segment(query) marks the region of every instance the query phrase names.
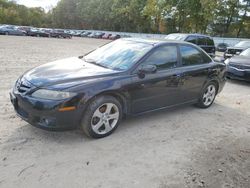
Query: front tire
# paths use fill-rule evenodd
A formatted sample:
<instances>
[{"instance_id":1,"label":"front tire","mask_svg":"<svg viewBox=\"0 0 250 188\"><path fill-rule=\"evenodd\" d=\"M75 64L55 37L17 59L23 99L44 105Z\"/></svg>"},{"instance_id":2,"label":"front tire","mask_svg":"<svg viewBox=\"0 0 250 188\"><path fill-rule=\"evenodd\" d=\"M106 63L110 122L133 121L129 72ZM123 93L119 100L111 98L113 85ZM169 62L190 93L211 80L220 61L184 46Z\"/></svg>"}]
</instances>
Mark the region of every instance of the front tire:
<instances>
[{"instance_id":1,"label":"front tire","mask_svg":"<svg viewBox=\"0 0 250 188\"><path fill-rule=\"evenodd\" d=\"M122 108L120 102L115 98L111 96L100 96L93 100L89 105L86 110L82 120L81 125L82 128L84 133L88 136L94 138L102 138L107 136L113 133L118 126L122 118Z\"/></svg>"},{"instance_id":2,"label":"front tire","mask_svg":"<svg viewBox=\"0 0 250 188\"><path fill-rule=\"evenodd\" d=\"M198 102L197 105L198 107L202 108L206 108L210 107L213 103L215 99L217 92L218 88L216 84L213 82L211 82L207 84L204 88L202 92Z\"/></svg>"}]
</instances>

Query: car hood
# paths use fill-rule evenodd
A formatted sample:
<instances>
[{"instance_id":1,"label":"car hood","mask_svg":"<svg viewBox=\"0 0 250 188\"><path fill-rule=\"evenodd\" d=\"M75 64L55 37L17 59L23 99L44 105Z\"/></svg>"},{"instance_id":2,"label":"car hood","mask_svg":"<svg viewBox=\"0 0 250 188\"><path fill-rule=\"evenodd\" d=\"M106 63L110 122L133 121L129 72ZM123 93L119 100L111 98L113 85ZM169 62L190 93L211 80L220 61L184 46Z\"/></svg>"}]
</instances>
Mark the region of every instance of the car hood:
<instances>
[{"instance_id":1,"label":"car hood","mask_svg":"<svg viewBox=\"0 0 250 188\"><path fill-rule=\"evenodd\" d=\"M56 85L61 85L67 83L76 83L76 82L96 79L117 73L120 71L117 71L101 67L100 66L88 63L77 57L72 57L74 58L69 58L48 63L37 67L27 72L22 77L33 85L37 87L40 87Z\"/></svg>"},{"instance_id":2,"label":"car hood","mask_svg":"<svg viewBox=\"0 0 250 188\"><path fill-rule=\"evenodd\" d=\"M237 64L246 65L250 65L250 57L242 56L235 56L230 59L230 64Z\"/></svg>"}]
</instances>

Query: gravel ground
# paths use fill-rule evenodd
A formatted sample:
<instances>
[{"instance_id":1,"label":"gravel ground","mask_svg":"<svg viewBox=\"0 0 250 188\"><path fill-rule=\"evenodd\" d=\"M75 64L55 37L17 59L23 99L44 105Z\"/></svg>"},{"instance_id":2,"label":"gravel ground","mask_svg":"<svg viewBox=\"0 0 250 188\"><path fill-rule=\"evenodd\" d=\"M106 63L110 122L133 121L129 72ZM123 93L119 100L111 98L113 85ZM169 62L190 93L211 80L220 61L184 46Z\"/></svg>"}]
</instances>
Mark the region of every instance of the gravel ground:
<instances>
[{"instance_id":1,"label":"gravel ground","mask_svg":"<svg viewBox=\"0 0 250 188\"><path fill-rule=\"evenodd\" d=\"M64 132L49 132L35 128L26 123L16 116L9 101L8 92L19 75L31 68L49 61L83 54L107 42L103 40L75 38L71 40L61 39L38 38L6 36L0 36L0 129L0 187L6 188L11 187L54 187L73 187L140 188L194 188L199 187L222 188L250 188L250 84L242 82L231 81L227 83L223 91L217 98L214 105L210 108L205 110L199 109L191 105L153 113L125 120L114 134L106 138L97 140L89 139L79 130Z\"/></svg>"}]
</instances>

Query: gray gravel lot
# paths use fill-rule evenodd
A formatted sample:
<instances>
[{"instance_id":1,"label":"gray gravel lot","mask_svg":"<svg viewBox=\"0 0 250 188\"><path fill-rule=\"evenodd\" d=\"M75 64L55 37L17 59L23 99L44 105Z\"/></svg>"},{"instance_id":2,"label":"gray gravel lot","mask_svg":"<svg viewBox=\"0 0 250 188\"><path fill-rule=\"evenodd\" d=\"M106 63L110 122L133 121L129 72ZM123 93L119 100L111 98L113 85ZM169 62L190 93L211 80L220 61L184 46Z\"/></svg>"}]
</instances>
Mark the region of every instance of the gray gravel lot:
<instances>
[{"instance_id":1,"label":"gray gravel lot","mask_svg":"<svg viewBox=\"0 0 250 188\"><path fill-rule=\"evenodd\" d=\"M222 188L250 188L250 84L236 81L229 81L222 92L217 98L214 105L208 109L199 109L193 106L186 106L153 113L125 120L114 134L106 138L97 140L89 139L79 130L64 132L49 132L35 128L26 123L16 116L9 101L8 92L19 75L31 68L50 61L73 56L81 55L107 42L106 40L75 38L71 40L64 39L0 36L0 147L0 187L7 188L17 187L21 188L34 187L72 187L82 187L95 188L99 187L112 188L193 188L199 187Z\"/></svg>"}]
</instances>

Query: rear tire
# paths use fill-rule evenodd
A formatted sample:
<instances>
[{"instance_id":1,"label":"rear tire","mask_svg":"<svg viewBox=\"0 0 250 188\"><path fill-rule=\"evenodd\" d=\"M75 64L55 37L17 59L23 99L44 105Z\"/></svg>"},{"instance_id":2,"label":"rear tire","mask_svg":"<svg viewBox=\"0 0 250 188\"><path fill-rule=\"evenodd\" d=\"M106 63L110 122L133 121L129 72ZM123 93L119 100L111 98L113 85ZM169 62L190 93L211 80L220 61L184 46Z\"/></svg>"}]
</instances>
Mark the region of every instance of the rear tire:
<instances>
[{"instance_id":1,"label":"rear tire","mask_svg":"<svg viewBox=\"0 0 250 188\"><path fill-rule=\"evenodd\" d=\"M210 107L213 103L217 94L218 88L217 84L213 82L209 82L204 88L201 93L199 100L197 104L198 107L202 108L206 108Z\"/></svg>"},{"instance_id":2,"label":"rear tire","mask_svg":"<svg viewBox=\"0 0 250 188\"><path fill-rule=\"evenodd\" d=\"M84 133L88 136L94 138L102 138L107 136L113 133L118 126L122 118L122 107L119 101L114 97L106 95L102 96L100 96L93 100L88 106L84 114L83 118L81 122L81 127Z\"/></svg>"}]
</instances>

